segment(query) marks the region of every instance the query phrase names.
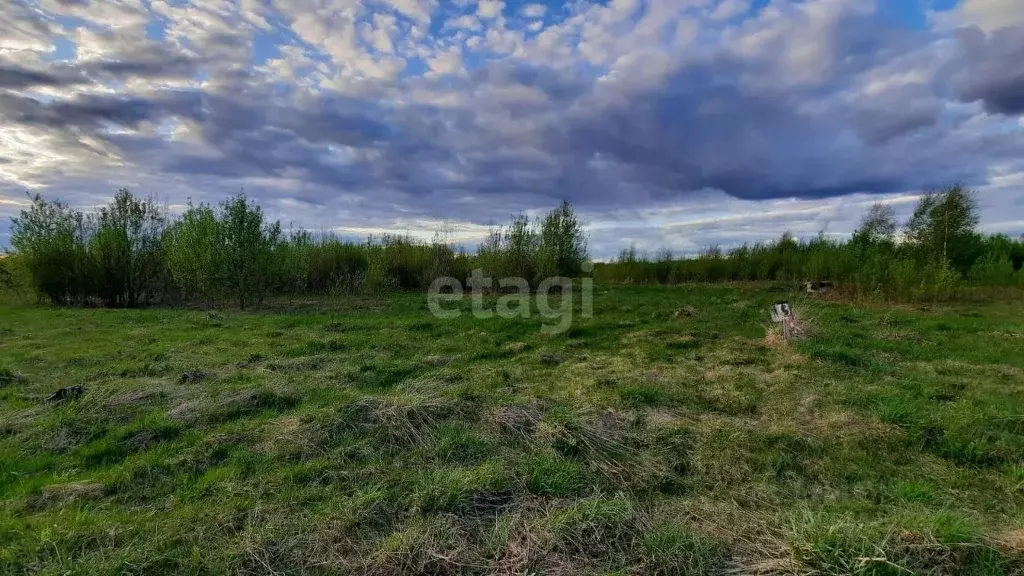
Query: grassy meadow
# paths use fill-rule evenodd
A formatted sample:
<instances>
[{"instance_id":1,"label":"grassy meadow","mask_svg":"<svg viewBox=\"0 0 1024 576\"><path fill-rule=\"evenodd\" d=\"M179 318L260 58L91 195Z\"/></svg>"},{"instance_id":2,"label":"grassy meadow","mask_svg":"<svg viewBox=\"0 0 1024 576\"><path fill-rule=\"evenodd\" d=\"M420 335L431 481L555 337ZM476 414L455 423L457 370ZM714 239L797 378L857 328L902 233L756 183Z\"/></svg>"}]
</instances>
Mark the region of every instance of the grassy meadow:
<instances>
[{"instance_id":1,"label":"grassy meadow","mask_svg":"<svg viewBox=\"0 0 1024 576\"><path fill-rule=\"evenodd\" d=\"M597 286L591 319L576 318L570 330L554 337L540 333L542 318L480 320L467 313L448 321L431 316L423 293L271 299L257 310L56 308L8 300L0 304L0 574L1024 574L1024 307L1019 297L900 307L823 301L765 284ZM793 302L810 336L789 344L768 326L768 306L781 298ZM81 398L48 404L47 395L70 384L87 388Z\"/></svg>"}]
</instances>

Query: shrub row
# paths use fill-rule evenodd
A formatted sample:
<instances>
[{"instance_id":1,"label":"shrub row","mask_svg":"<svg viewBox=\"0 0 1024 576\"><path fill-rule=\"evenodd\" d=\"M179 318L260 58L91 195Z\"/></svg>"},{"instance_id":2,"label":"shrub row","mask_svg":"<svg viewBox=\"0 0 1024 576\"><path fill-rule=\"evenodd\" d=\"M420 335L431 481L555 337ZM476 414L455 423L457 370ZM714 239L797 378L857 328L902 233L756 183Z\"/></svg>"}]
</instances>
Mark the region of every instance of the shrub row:
<instances>
[{"instance_id":1,"label":"shrub row","mask_svg":"<svg viewBox=\"0 0 1024 576\"><path fill-rule=\"evenodd\" d=\"M35 195L29 208L13 221L12 253L0 268L0 284L18 286L18 272L39 295L61 305L100 304L121 307L160 303L232 301L242 308L261 302L268 294L376 292L397 289L425 289L438 277L449 276L464 280L477 268L493 278L518 277L535 286L547 276L579 276L589 258L582 224L567 201L539 221L516 215L506 227L493 231L474 254L455 249L443 238L427 244L396 235L354 242L300 230L283 233L279 223L267 221L260 207L241 194L215 206L190 204L181 217L171 218L152 199L141 199L122 189L108 206L89 213ZM611 264L598 265L593 274L601 281L637 283L833 280L857 296L904 300L953 297L963 286L1024 286L1024 239L979 235L975 193L959 185L923 195L908 223L899 227L890 208L879 203L871 207L851 241L841 242L821 236L804 242L786 233L778 241L742 246L726 252L711 246L696 257L676 258L666 249L651 258L627 248Z\"/></svg>"},{"instance_id":2,"label":"shrub row","mask_svg":"<svg viewBox=\"0 0 1024 576\"><path fill-rule=\"evenodd\" d=\"M151 199L141 199L122 189L108 206L88 214L60 202L33 196L31 206L12 221L12 252L0 274L0 282L15 285L13 270L24 270L25 282L41 296L59 305L104 305L119 308L161 303L232 301L242 308L261 302L268 294L376 292L395 289L426 289L436 278L448 276L465 280L476 267L495 278L516 274L534 285L544 276L578 276L589 256L581 225L568 202L563 203L542 220L530 221L521 216L513 219L509 228L496 230L475 255L456 249L442 239L427 244L396 235L369 239L364 242L348 242L331 235L314 235L302 229L285 234L278 222L268 222L259 206L240 194L216 206L190 204L181 217L171 218Z\"/></svg>"},{"instance_id":3,"label":"shrub row","mask_svg":"<svg viewBox=\"0 0 1024 576\"><path fill-rule=\"evenodd\" d=\"M944 190L925 193L909 221L902 228L896 223L891 207L880 204L871 207L850 241L840 242L821 235L808 241L797 240L787 233L775 241L742 246L726 252L712 246L691 258L674 258L670 251L663 250L652 258L638 254L634 247L623 251L613 263L596 266L594 274L598 280L633 283L670 283L733 281L799 281L828 280L840 283L844 289L856 296L903 300L951 297L967 286L1024 287L1024 239L1012 239L1002 235L985 236L975 231L978 221L975 194L961 186L952 186Z\"/></svg>"}]
</instances>

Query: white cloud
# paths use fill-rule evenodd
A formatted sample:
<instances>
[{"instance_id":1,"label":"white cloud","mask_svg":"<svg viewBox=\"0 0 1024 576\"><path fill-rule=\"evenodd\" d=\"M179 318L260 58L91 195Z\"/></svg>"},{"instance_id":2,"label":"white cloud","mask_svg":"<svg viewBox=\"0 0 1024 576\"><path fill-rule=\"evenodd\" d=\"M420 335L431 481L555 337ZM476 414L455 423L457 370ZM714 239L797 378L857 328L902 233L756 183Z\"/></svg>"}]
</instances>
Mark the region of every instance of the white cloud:
<instances>
[{"instance_id":1,"label":"white cloud","mask_svg":"<svg viewBox=\"0 0 1024 576\"><path fill-rule=\"evenodd\" d=\"M521 11L522 15L528 18L543 18L547 12L547 6L542 4L527 4L522 7Z\"/></svg>"},{"instance_id":2,"label":"white cloud","mask_svg":"<svg viewBox=\"0 0 1024 576\"><path fill-rule=\"evenodd\" d=\"M505 2L501 0L480 0L478 5L477 14L481 19L493 19L501 15L505 5Z\"/></svg>"},{"instance_id":3,"label":"white cloud","mask_svg":"<svg viewBox=\"0 0 1024 576\"><path fill-rule=\"evenodd\" d=\"M413 20L422 24L426 24L430 22L434 12L438 6L437 0L376 0L392 8L403 15Z\"/></svg>"},{"instance_id":4,"label":"white cloud","mask_svg":"<svg viewBox=\"0 0 1024 576\"><path fill-rule=\"evenodd\" d=\"M752 0L722 0L712 12L709 16L711 20L718 21L731 19L747 12L750 8Z\"/></svg>"},{"instance_id":5,"label":"white cloud","mask_svg":"<svg viewBox=\"0 0 1024 576\"><path fill-rule=\"evenodd\" d=\"M377 51L388 54L394 53L394 47L392 39L397 30L396 20L395 17L389 14L382 14L378 13L373 15L373 24L368 23L364 23L361 29L364 41L373 46Z\"/></svg>"},{"instance_id":6,"label":"white cloud","mask_svg":"<svg viewBox=\"0 0 1024 576\"><path fill-rule=\"evenodd\" d=\"M488 29L485 38L486 45L489 50L499 54L508 54L513 52L522 44L522 33L518 31L506 29L500 29L493 27Z\"/></svg>"},{"instance_id":7,"label":"white cloud","mask_svg":"<svg viewBox=\"0 0 1024 576\"><path fill-rule=\"evenodd\" d=\"M862 15L870 14L873 10L861 0L819 0L810 3L771 5L765 7L759 15L723 32L723 43L726 49L745 59L764 62L767 67L765 75L757 80L769 84L803 85L825 82L839 70L840 26Z\"/></svg>"},{"instance_id":8,"label":"white cloud","mask_svg":"<svg viewBox=\"0 0 1024 576\"><path fill-rule=\"evenodd\" d=\"M456 46L454 48L439 53L427 62L429 69L433 72L439 74L454 74L463 72L463 62L461 54Z\"/></svg>"},{"instance_id":9,"label":"white cloud","mask_svg":"<svg viewBox=\"0 0 1024 576\"><path fill-rule=\"evenodd\" d=\"M481 22L475 15L464 15L459 17L448 20L444 25L448 28L467 30L479 30L481 27Z\"/></svg>"},{"instance_id":10,"label":"white cloud","mask_svg":"<svg viewBox=\"0 0 1024 576\"><path fill-rule=\"evenodd\" d=\"M519 210L542 208L567 195L594 217L599 255L633 237L647 246L762 239L785 227L814 234L821 226L845 234L850 220L837 206L874 199L878 195L850 196L849 191L897 192L900 203L921 184L955 178L990 184L985 216L1007 229L1024 220L1020 198L1024 120L1016 114L1014 26L1024 25L1018 0L967 0L941 18L933 15L927 30L901 30L897 39L879 20L879 0L778 0L753 13L749 0L623 0L566 2L551 15L543 4L511 4L493 0L211 0L183 2L96 0L87 6L53 0L0 3L0 61L5 73L0 91L0 158L0 206L9 206L27 188L67 192L72 203L101 203L115 183L156 191L178 205L188 196L213 201L243 185L272 212L303 226L358 222L351 230L386 229L399 221L418 226L448 212L478 224ZM646 216L598 215L629 202L680 208ZM59 36L74 42L74 60L62 67L48 61ZM166 25L166 40L150 39L146 26L156 20ZM81 19L81 26L64 29L65 16ZM955 28L973 22L988 32ZM793 205L779 196L808 196ZM703 187L729 191L701 196ZM767 215L744 224L748 212Z\"/></svg>"},{"instance_id":11,"label":"white cloud","mask_svg":"<svg viewBox=\"0 0 1024 576\"><path fill-rule=\"evenodd\" d=\"M963 0L963 4L958 8L965 21L977 24L984 29L990 31L1010 27L1024 25L1024 7L1020 0Z\"/></svg>"}]
</instances>

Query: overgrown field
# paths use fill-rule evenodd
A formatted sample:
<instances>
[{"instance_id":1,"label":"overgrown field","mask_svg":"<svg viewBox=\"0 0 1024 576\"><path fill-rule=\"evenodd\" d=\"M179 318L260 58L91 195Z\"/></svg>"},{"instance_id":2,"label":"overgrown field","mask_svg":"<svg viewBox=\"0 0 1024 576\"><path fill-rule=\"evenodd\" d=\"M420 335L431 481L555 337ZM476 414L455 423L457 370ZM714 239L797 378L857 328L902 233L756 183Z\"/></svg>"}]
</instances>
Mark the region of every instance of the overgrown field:
<instances>
[{"instance_id":1,"label":"overgrown field","mask_svg":"<svg viewBox=\"0 0 1024 576\"><path fill-rule=\"evenodd\" d=\"M423 294L271 302L258 311L62 309L0 303L0 573L89 574L450 574L811 574L1024 574L1024 307L1019 299L926 307L868 308L809 300L764 286L599 287L592 319L578 319L559 337L540 334L541 319L434 319ZM769 303L790 297L808 325L810 338L788 346L767 329ZM50 392L79 383L87 389L81 398L48 404Z\"/></svg>"}]
</instances>

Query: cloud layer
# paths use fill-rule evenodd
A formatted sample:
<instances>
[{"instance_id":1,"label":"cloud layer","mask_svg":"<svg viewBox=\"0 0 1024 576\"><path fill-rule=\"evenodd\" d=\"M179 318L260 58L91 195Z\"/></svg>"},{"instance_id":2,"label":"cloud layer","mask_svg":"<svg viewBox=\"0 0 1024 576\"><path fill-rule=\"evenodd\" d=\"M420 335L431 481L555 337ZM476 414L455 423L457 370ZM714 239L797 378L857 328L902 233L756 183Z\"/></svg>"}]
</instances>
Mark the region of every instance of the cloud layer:
<instances>
[{"instance_id":1,"label":"cloud layer","mask_svg":"<svg viewBox=\"0 0 1024 576\"><path fill-rule=\"evenodd\" d=\"M612 0L608 2L503 2L499 0L90 0L18 0L0 5L0 214L13 213L28 188L84 205L99 203L120 185L159 195L174 206L192 198L212 201L243 188L284 219L300 225L375 229L455 219L471 231L520 210L541 209L567 197L594 218L598 244L612 246L616 227L602 222L626 211L708 202L754 209L793 199L833 207L852 194L898 195L958 179L993 191L985 199L1009 221L1024 220L1019 187L1004 185L1024 171L1024 13L1017 0L967 0L940 12L864 0ZM659 231L646 239L669 238L673 222L655 218ZM736 226L727 213L715 225ZM725 244L747 238L738 229Z\"/></svg>"}]
</instances>

